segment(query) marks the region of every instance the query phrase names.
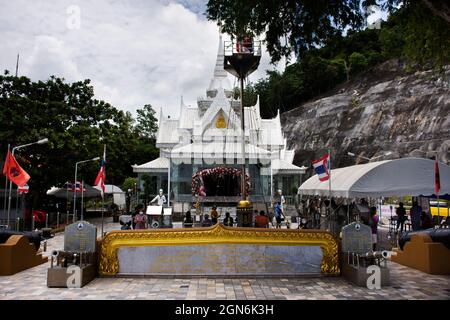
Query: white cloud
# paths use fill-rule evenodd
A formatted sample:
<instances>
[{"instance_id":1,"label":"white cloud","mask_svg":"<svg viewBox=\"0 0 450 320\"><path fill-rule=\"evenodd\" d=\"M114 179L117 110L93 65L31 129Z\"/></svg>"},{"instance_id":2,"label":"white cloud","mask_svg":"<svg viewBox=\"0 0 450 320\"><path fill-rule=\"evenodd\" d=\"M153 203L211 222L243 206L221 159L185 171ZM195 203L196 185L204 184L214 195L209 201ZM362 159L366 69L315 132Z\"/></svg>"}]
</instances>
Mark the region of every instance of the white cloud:
<instances>
[{"instance_id":1,"label":"white cloud","mask_svg":"<svg viewBox=\"0 0 450 320\"><path fill-rule=\"evenodd\" d=\"M119 108L133 112L149 102L157 109L162 106L166 114L178 115L180 94L187 104L195 104L197 97L203 95L212 75L218 46L218 29L215 23L207 21L203 15L205 0L188 1L182 0L178 3L167 0L154 1L138 0L126 0L122 1L104 0L89 1L85 0L42 0L32 1L20 0L14 1L0 0L0 34L2 41L0 53L0 69L14 70L16 55L20 51L21 61L19 73L30 77L34 80L45 80L51 75L65 77L69 82L88 78L92 80L97 98L103 99ZM81 14L81 27L78 31L67 28L67 8L72 5L80 6ZM265 53L258 71L251 76L252 81L265 74L265 68L273 69L269 65L270 57Z\"/></svg>"}]
</instances>

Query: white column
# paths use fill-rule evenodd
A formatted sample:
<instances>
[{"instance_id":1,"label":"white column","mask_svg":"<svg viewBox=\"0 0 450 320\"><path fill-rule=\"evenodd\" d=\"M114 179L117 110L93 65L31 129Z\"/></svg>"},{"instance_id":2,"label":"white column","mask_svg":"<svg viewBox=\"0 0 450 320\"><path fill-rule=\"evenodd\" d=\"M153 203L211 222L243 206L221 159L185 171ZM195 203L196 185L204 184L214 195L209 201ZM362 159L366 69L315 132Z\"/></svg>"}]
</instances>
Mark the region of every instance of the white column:
<instances>
[{"instance_id":1,"label":"white column","mask_svg":"<svg viewBox=\"0 0 450 320\"><path fill-rule=\"evenodd\" d=\"M170 207L170 189L171 173L171 159L169 156L168 176L168 185L167 190L168 188L167 193L167 206Z\"/></svg>"}]
</instances>

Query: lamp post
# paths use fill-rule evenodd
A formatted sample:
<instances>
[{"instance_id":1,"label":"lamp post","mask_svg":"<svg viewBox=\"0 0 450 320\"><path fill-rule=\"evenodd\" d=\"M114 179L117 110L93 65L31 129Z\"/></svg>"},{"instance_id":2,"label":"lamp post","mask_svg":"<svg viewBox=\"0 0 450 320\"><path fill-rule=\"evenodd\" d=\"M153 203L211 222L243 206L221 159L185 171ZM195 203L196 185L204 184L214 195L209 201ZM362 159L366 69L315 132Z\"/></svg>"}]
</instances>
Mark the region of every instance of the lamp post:
<instances>
[{"instance_id":1,"label":"lamp post","mask_svg":"<svg viewBox=\"0 0 450 320\"><path fill-rule=\"evenodd\" d=\"M370 162L370 161L387 156L392 154L392 152L390 151L386 153L379 156L374 157L370 158L365 157L360 155L357 155L351 152L348 152L347 155L357 158L361 158L366 160Z\"/></svg>"},{"instance_id":2,"label":"lamp post","mask_svg":"<svg viewBox=\"0 0 450 320\"><path fill-rule=\"evenodd\" d=\"M76 161L75 170L75 175L74 188L74 192L73 211L73 221L75 221L76 217L76 187L77 179L78 165L84 163L92 161L96 161L100 160L100 157L96 157L91 159L77 162Z\"/></svg>"},{"instance_id":3,"label":"lamp post","mask_svg":"<svg viewBox=\"0 0 450 320\"><path fill-rule=\"evenodd\" d=\"M13 147L12 152L11 152L13 157L16 150L27 147L32 145L39 144L44 144L48 143L48 139L46 137L35 142ZM9 183L9 191L8 202L7 221L7 228L9 229L10 216L11 202L12 180Z\"/></svg>"}]
</instances>

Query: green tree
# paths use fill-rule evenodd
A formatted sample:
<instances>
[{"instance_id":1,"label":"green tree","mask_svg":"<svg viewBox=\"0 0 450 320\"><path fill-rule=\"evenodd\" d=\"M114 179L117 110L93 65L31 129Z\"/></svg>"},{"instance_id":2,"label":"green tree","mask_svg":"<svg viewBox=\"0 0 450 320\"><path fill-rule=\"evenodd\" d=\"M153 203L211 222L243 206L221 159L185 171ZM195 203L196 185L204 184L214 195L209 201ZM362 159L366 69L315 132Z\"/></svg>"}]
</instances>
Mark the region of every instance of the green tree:
<instances>
[{"instance_id":1,"label":"green tree","mask_svg":"<svg viewBox=\"0 0 450 320\"><path fill-rule=\"evenodd\" d=\"M361 30L365 24L366 11L361 9L374 5L391 13L402 12L407 16L409 36L404 39L407 47L408 56L418 59L429 59L441 63L448 57L448 49L450 17L450 6L448 2L437 0L387 0L383 1L375 0L323 1L289 0L275 1L257 0L253 1L241 0L209 0L206 13L209 20L216 21L226 33L238 38L247 35L253 36L265 34L265 40L272 62L277 62L283 57L289 58L293 52L302 59L312 49L323 46L343 34L344 30L349 33ZM351 51L363 52L356 47Z\"/></svg>"},{"instance_id":2,"label":"green tree","mask_svg":"<svg viewBox=\"0 0 450 320\"><path fill-rule=\"evenodd\" d=\"M94 91L89 80L67 83L64 79L53 77L46 81L33 82L28 77L13 77L6 72L0 78L0 148L6 155L7 143L15 146L35 141L46 136L50 141L45 145L34 145L17 152L17 160L30 175L30 192L27 196L29 204L36 208L42 204L47 190L54 186L62 186L67 181L73 181L75 162L99 156L103 154L103 145L106 144L106 183L118 184L132 174L132 166L139 157L139 148L142 143L133 125L134 121L130 114L119 110L107 103L94 98ZM77 177L92 185L99 169L99 163L89 162L81 166Z\"/></svg>"},{"instance_id":3,"label":"green tree","mask_svg":"<svg viewBox=\"0 0 450 320\"><path fill-rule=\"evenodd\" d=\"M142 109L137 109L137 124L136 128L141 136L150 139L154 139L158 128L158 122L155 116L156 113L150 104L146 104Z\"/></svg>"},{"instance_id":4,"label":"green tree","mask_svg":"<svg viewBox=\"0 0 450 320\"><path fill-rule=\"evenodd\" d=\"M364 55L358 52L353 52L349 57L349 59L350 69L352 73L357 73L362 71L366 69L368 65L368 61Z\"/></svg>"},{"instance_id":5,"label":"green tree","mask_svg":"<svg viewBox=\"0 0 450 320\"><path fill-rule=\"evenodd\" d=\"M135 184L137 183L137 178L133 177L127 177L122 184L122 188L126 193L130 188L133 192L135 188Z\"/></svg>"}]
</instances>

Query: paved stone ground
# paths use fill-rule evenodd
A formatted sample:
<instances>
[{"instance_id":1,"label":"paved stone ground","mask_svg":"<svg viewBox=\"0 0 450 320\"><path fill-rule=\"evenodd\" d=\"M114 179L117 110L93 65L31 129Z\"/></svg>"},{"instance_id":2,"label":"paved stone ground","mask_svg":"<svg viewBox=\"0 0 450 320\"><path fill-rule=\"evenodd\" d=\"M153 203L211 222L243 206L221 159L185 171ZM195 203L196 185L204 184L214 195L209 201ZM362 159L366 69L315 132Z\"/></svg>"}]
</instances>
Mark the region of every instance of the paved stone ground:
<instances>
[{"instance_id":1,"label":"paved stone ground","mask_svg":"<svg viewBox=\"0 0 450 320\"><path fill-rule=\"evenodd\" d=\"M7 299L47 300L60 299L81 299L85 300L96 299L147 299L178 300L185 299L192 300L201 299L258 300L271 299L294 300L298 299L315 300L360 300L435 299L450 300L450 276L433 276L389 261L391 272L391 286L376 290L371 290L353 285L341 277L293 278L236 278L230 279L198 278L187 279L157 278L98 278L81 289L47 288L46 283L46 272L50 262L14 275L0 277L0 300ZM46 255L50 254L53 249L61 249L63 245L63 235L59 234L49 241ZM113 224L110 217L105 226L105 230L118 229L118 224ZM94 223L99 224L98 219Z\"/></svg>"}]
</instances>

